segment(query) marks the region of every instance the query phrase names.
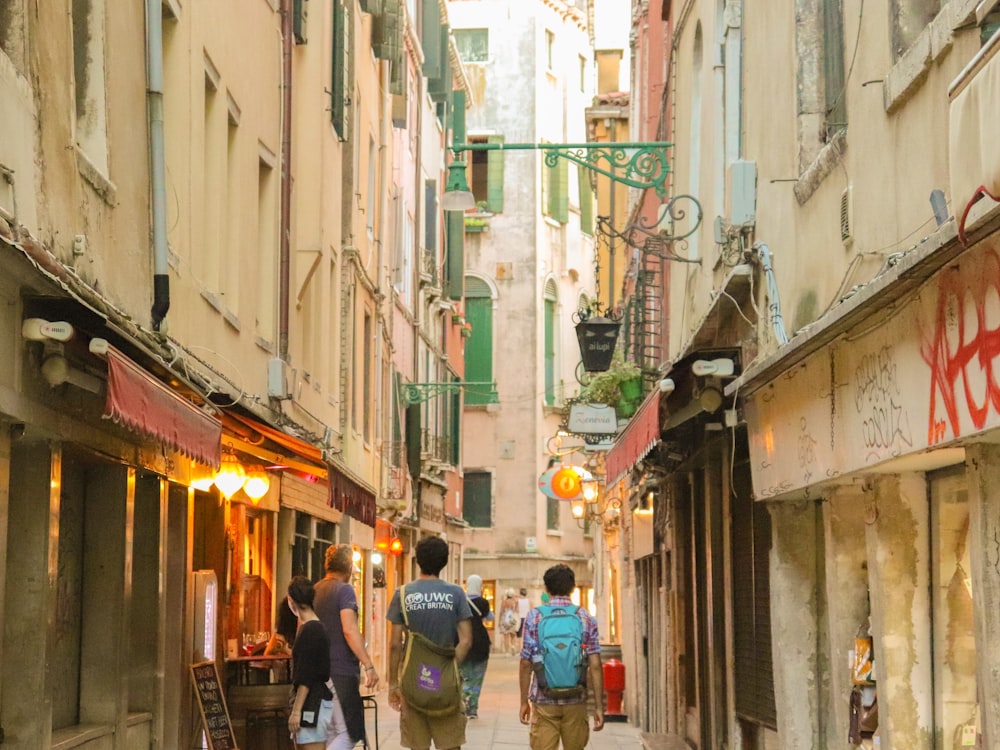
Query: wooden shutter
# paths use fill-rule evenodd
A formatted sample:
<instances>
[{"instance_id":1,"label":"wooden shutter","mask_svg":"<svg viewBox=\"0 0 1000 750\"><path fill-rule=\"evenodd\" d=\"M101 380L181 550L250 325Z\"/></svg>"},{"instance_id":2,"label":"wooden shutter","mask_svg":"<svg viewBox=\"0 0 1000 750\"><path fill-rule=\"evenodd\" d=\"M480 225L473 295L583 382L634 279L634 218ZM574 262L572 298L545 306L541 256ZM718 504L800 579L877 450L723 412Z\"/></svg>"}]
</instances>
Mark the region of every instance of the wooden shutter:
<instances>
[{"instance_id":1,"label":"wooden shutter","mask_svg":"<svg viewBox=\"0 0 1000 750\"><path fill-rule=\"evenodd\" d=\"M555 360L555 327L556 305L556 291L555 284L550 280L546 283L544 305L544 371L545 385L544 404L549 405L554 404L556 399Z\"/></svg>"},{"instance_id":2,"label":"wooden shutter","mask_svg":"<svg viewBox=\"0 0 1000 750\"><path fill-rule=\"evenodd\" d=\"M503 213L504 201L504 152L500 150L487 151L487 210L493 213ZM490 135L487 139L487 143L504 143L504 135Z\"/></svg>"},{"instance_id":3,"label":"wooden shutter","mask_svg":"<svg viewBox=\"0 0 1000 750\"><path fill-rule=\"evenodd\" d=\"M593 236L594 230L594 199L593 192L590 180L590 170L578 165L577 170L579 186L580 215L581 231L590 236Z\"/></svg>"},{"instance_id":4,"label":"wooden shutter","mask_svg":"<svg viewBox=\"0 0 1000 750\"><path fill-rule=\"evenodd\" d=\"M568 172L569 162L564 159L559 159L556 166L553 170L554 174L554 189L555 197L554 210L552 214L553 218L563 224L568 223Z\"/></svg>"},{"instance_id":5,"label":"wooden shutter","mask_svg":"<svg viewBox=\"0 0 1000 750\"><path fill-rule=\"evenodd\" d=\"M463 298L464 255L464 216L462 211L445 211L446 231L446 251L447 255L446 268L447 279L445 294L448 299L459 300Z\"/></svg>"},{"instance_id":6,"label":"wooden shutter","mask_svg":"<svg viewBox=\"0 0 1000 750\"><path fill-rule=\"evenodd\" d=\"M334 128L341 140L349 140L349 119L346 115L347 87L350 81L350 38L348 26L349 16L342 0L334 0L333 9L333 46L331 92L331 120Z\"/></svg>"},{"instance_id":7,"label":"wooden shutter","mask_svg":"<svg viewBox=\"0 0 1000 750\"><path fill-rule=\"evenodd\" d=\"M441 18L438 0L423 0L422 5L420 33L424 60L422 71L428 79L438 78L441 74L442 57L447 54L447 50L441 47L442 36L440 32L441 28Z\"/></svg>"},{"instance_id":8,"label":"wooden shutter","mask_svg":"<svg viewBox=\"0 0 1000 750\"><path fill-rule=\"evenodd\" d=\"M466 340L465 351L465 380L470 382L493 383L493 303L488 286L479 279L469 278L467 282L467 289L465 301L465 317L472 329L470 337ZM473 405L493 403L496 399L492 387L479 386L465 388L465 401L467 405Z\"/></svg>"}]
</instances>

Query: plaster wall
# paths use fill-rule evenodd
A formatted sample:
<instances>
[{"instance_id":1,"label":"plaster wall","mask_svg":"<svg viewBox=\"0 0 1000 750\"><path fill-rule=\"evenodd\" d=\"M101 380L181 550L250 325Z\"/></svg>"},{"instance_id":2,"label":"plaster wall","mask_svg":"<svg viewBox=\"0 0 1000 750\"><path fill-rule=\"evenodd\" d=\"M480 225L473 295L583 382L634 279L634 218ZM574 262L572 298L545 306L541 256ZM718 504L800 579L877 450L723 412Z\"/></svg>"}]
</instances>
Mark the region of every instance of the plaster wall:
<instances>
[{"instance_id":1,"label":"plaster wall","mask_svg":"<svg viewBox=\"0 0 1000 750\"><path fill-rule=\"evenodd\" d=\"M525 538L535 537L538 553L528 553L523 562L504 563L519 580L537 580L554 555L583 556L586 548L580 529L570 517L568 503L563 505L558 532L546 532L546 499L537 491L537 477L546 467L545 440L556 433L559 417L544 407L544 287L550 279L557 286L557 381L572 384L577 352L570 319L582 290L591 291L587 240L580 238L578 211L573 210L574 187L570 187L570 222L564 226L542 215L542 155L536 151L513 151L504 153L504 210L491 218L489 232L465 236L465 269L492 280L497 290L494 311L494 369L499 395L499 407L476 407L465 411L463 450L465 467L494 470L494 529L467 531L467 547L485 555L497 552L525 554ZM571 17L565 18L543 2L524 3L515 14L504 1L485 0L449 4L449 15L453 28L489 28L489 59L484 63L467 63L475 104L467 113L468 135L502 134L507 143L576 142L584 140L583 107L589 92L580 92L578 56L592 57L586 33ZM554 59L566 68L547 68L545 29L555 33ZM585 583L585 569L578 572L578 583Z\"/></svg>"}]
</instances>

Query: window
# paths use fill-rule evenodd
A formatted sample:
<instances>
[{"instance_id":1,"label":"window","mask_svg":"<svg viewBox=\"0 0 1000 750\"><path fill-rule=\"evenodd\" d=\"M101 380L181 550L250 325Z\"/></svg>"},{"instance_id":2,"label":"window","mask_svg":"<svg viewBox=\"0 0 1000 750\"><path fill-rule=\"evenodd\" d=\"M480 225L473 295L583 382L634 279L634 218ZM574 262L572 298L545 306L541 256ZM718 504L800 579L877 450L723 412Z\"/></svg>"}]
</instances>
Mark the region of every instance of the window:
<instances>
[{"instance_id":1,"label":"window","mask_svg":"<svg viewBox=\"0 0 1000 750\"><path fill-rule=\"evenodd\" d=\"M689 139L690 154L689 159L689 177L690 193L695 196L700 194L702 104L701 80L703 72L703 40L701 24L699 20L695 30L692 54L692 88L689 120L690 124ZM688 258L695 259L699 257L699 240L700 233L695 232L689 239Z\"/></svg>"},{"instance_id":2,"label":"window","mask_svg":"<svg viewBox=\"0 0 1000 750\"><path fill-rule=\"evenodd\" d=\"M545 50L547 70L554 71L554 58L555 36L553 32L547 29L545 31Z\"/></svg>"},{"instance_id":3,"label":"window","mask_svg":"<svg viewBox=\"0 0 1000 750\"><path fill-rule=\"evenodd\" d=\"M326 549L333 545L336 526L332 523L316 519L303 512L296 512L295 525L295 533L292 554L292 576L301 575L315 581L325 576L325 557Z\"/></svg>"},{"instance_id":4,"label":"window","mask_svg":"<svg viewBox=\"0 0 1000 750\"><path fill-rule=\"evenodd\" d=\"M593 236L594 232L594 197L593 190L590 179L591 170L577 166L577 170L579 186L580 227L582 232L589 236Z\"/></svg>"},{"instance_id":5,"label":"window","mask_svg":"<svg viewBox=\"0 0 1000 750\"><path fill-rule=\"evenodd\" d=\"M560 505L561 501L557 499L546 497L546 529L549 531L558 531L560 527Z\"/></svg>"},{"instance_id":6,"label":"window","mask_svg":"<svg viewBox=\"0 0 1000 750\"><path fill-rule=\"evenodd\" d=\"M227 181L226 190L225 241L223 257L220 263L224 268L236 268L240 259L241 231L240 197L245 193L240 189L242 177L240 169L238 128L240 115L235 103L229 98L226 156ZM225 308L239 314L239 273L227 273L221 275L220 291L224 294Z\"/></svg>"},{"instance_id":7,"label":"window","mask_svg":"<svg viewBox=\"0 0 1000 750\"><path fill-rule=\"evenodd\" d=\"M24 8L24 0L0 0L0 48L14 64L15 67L22 75L26 73L25 65L26 45L26 14Z\"/></svg>"},{"instance_id":8,"label":"window","mask_svg":"<svg viewBox=\"0 0 1000 750\"><path fill-rule=\"evenodd\" d=\"M492 383L494 379L493 370L493 295L489 286L484 280L474 276L467 276L465 280L465 319L473 328L465 346L465 379L469 382ZM496 402L497 395L492 386L468 386L465 390L465 401L467 405L478 405Z\"/></svg>"},{"instance_id":9,"label":"window","mask_svg":"<svg viewBox=\"0 0 1000 750\"><path fill-rule=\"evenodd\" d=\"M492 473L480 471L478 472L466 472L463 481L463 518L470 526L480 528L492 528Z\"/></svg>"},{"instance_id":10,"label":"window","mask_svg":"<svg viewBox=\"0 0 1000 750\"><path fill-rule=\"evenodd\" d=\"M373 317L371 313L366 311L364 316L363 329L364 340L363 345L363 432L365 441L371 443L372 439L373 373L373 338L374 334Z\"/></svg>"},{"instance_id":11,"label":"window","mask_svg":"<svg viewBox=\"0 0 1000 750\"><path fill-rule=\"evenodd\" d=\"M75 141L93 165L106 176L109 164L108 159L105 66L105 4L103 0L72 0L72 20L75 109Z\"/></svg>"},{"instance_id":12,"label":"window","mask_svg":"<svg viewBox=\"0 0 1000 750\"><path fill-rule=\"evenodd\" d=\"M487 210L493 213L502 213L504 204L503 198L504 180L504 153L500 150L469 151L468 183L477 203L485 202ZM503 135L490 135L488 136L469 136L469 143L493 143L502 144L505 140Z\"/></svg>"},{"instance_id":13,"label":"window","mask_svg":"<svg viewBox=\"0 0 1000 750\"><path fill-rule=\"evenodd\" d=\"M488 29L454 29L453 34L459 55L464 62L486 62L488 58Z\"/></svg>"},{"instance_id":14,"label":"window","mask_svg":"<svg viewBox=\"0 0 1000 750\"><path fill-rule=\"evenodd\" d=\"M892 29L893 61L898 60L912 45L923 30L935 17L941 9L941 0L893 0L891 9L892 21Z\"/></svg>"},{"instance_id":15,"label":"window","mask_svg":"<svg viewBox=\"0 0 1000 750\"><path fill-rule=\"evenodd\" d=\"M273 342L275 334L276 286L277 268L276 268L278 228L277 222L278 198L278 182L274 167L276 163L275 155L262 146L258 166L257 226L258 282L258 300L255 306L256 314L256 334L265 341Z\"/></svg>"},{"instance_id":16,"label":"window","mask_svg":"<svg viewBox=\"0 0 1000 750\"><path fill-rule=\"evenodd\" d=\"M544 293L544 374L545 384L544 403L548 406L554 405L557 401L556 362L556 325L557 303L557 289L553 280L549 279L546 283Z\"/></svg>"},{"instance_id":17,"label":"window","mask_svg":"<svg viewBox=\"0 0 1000 750\"><path fill-rule=\"evenodd\" d=\"M553 219L563 224L568 223L568 170L569 162L563 158L559 158L554 167L548 167L543 158L542 162L543 176L543 198L545 207L544 212Z\"/></svg>"},{"instance_id":18,"label":"window","mask_svg":"<svg viewBox=\"0 0 1000 750\"><path fill-rule=\"evenodd\" d=\"M579 84L581 92L586 92L586 87L587 60L583 55L579 55Z\"/></svg>"},{"instance_id":19,"label":"window","mask_svg":"<svg viewBox=\"0 0 1000 750\"><path fill-rule=\"evenodd\" d=\"M846 91L845 86L843 16L840 0L822 0L816 3L809 0L796 0L796 53L799 61L797 95L799 143L799 170L804 171L815 161L823 147L840 131L846 127ZM800 202L808 198L797 192Z\"/></svg>"},{"instance_id":20,"label":"window","mask_svg":"<svg viewBox=\"0 0 1000 750\"><path fill-rule=\"evenodd\" d=\"M225 181L225 152L224 148L226 133L223 123L225 116L222 100L223 96L219 90L219 74L206 56L203 123L202 190L203 221L202 225L201 252L194 257L201 259L199 267L200 281L205 289L214 293L220 290L220 270L222 247L222 215L226 185Z\"/></svg>"},{"instance_id":21,"label":"window","mask_svg":"<svg viewBox=\"0 0 1000 750\"><path fill-rule=\"evenodd\" d=\"M351 63L351 38L348 13L343 0L333 0L333 43L331 89L331 122L341 140L348 140L350 136L349 125L346 110L348 92L347 85L352 78Z\"/></svg>"},{"instance_id":22,"label":"window","mask_svg":"<svg viewBox=\"0 0 1000 750\"><path fill-rule=\"evenodd\" d=\"M377 174L377 170L378 156L374 140L370 135L369 141L368 162L368 174L367 185L368 193L366 207L366 229L370 238L374 235Z\"/></svg>"}]
</instances>

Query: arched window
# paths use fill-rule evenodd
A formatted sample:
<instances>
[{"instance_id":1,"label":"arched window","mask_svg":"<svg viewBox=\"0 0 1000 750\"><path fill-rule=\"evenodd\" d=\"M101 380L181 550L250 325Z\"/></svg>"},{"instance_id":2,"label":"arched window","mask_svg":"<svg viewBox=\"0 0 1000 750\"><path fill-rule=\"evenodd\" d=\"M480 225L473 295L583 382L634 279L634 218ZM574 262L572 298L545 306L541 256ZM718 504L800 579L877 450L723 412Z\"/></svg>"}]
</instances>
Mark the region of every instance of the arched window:
<instances>
[{"instance_id":1,"label":"arched window","mask_svg":"<svg viewBox=\"0 0 1000 750\"><path fill-rule=\"evenodd\" d=\"M468 275L465 278L465 319L471 326L471 336L466 340L465 353L465 381L470 382L493 383L493 311L494 293L489 284L480 277ZM492 386L479 386L465 388L465 404L472 405L495 403L498 397Z\"/></svg>"}]
</instances>

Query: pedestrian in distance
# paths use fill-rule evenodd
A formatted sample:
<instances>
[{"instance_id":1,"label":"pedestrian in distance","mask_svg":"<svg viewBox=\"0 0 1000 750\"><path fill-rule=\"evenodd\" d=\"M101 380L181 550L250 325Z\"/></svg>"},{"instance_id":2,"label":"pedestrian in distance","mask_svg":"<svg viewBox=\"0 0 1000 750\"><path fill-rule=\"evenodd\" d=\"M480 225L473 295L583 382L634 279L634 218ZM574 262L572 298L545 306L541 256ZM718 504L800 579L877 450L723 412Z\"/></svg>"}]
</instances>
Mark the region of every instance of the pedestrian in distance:
<instances>
[{"instance_id":1,"label":"pedestrian in distance","mask_svg":"<svg viewBox=\"0 0 1000 750\"><path fill-rule=\"evenodd\" d=\"M594 699L593 731L600 731L604 725L604 701L603 678L597 622L585 608L573 605L570 595L575 587L575 575L569 566L559 564L547 569L543 578L545 587L551 598L549 604L532 609L526 618L519 671L520 701L519 717L522 724L530 724L529 741L532 750L557 750L561 744L563 750L583 750L589 739L587 688L589 682Z\"/></svg>"},{"instance_id":2,"label":"pedestrian in distance","mask_svg":"<svg viewBox=\"0 0 1000 750\"><path fill-rule=\"evenodd\" d=\"M415 750L429 750L432 744L441 750L460 748L465 742L466 717L463 710L459 667L466 658L473 641L470 605L464 591L457 585L441 580L438 575L448 562L449 551L447 542L439 537L424 537L415 546L416 561L420 572L418 579L406 584L394 593L385 618L391 623L389 670L389 705L400 713L400 745Z\"/></svg>"},{"instance_id":3,"label":"pedestrian in distance","mask_svg":"<svg viewBox=\"0 0 1000 750\"><path fill-rule=\"evenodd\" d=\"M522 587L520 590L520 595L517 601L517 605L519 620L519 624L517 632L517 637L522 638L525 621L528 614L531 609L531 602L527 595L527 589Z\"/></svg>"},{"instance_id":4,"label":"pedestrian in distance","mask_svg":"<svg viewBox=\"0 0 1000 750\"><path fill-rule=\"evenodd\" d=\"M474 574L468 577L466 584L466 594L471 609L472 645L466 659L461 663L460 670L463 682L463 695L466 711L466 716L470 719L477 719L480 693L482 689L492 644L485 622L494 620L491 611L489 601L482 596L482 578Z\"/></svg>"},{"instance_id":5,"label":"pedestrian in distance","mask_svg":"<svg viewBox=\"0 0 1000 750\"><path fill-rule=\"evenodd\" d=\"M292 654L292 703L288 720L288 730L297 747L307 750L323 750L333 712L333 695L327 686L330 665L329 658L330 645L325 629L313 609L315 593L313 584L305 577L295 576L289 584L287 595L288 607L299 620L299 630L294 642Z\"/></svg>"},{"instance_id":6,"label":"pedestrian in distance","mask_svg":"<svg viewBox=\"0 0 1000 750\"><path fill-rule=\"evenodd\" d=\"M518 648L517 642L520 619L517 609L517 599L515 589L508 588L505 593L505 597L500 610L498 627L502 637L501 648L504 653L515 654Z\"/></svg>"},{"instance_id":7,"label":"pedestrian in distance","mask_svg":"<svg viewBox=\"0 0 1000 750\"><path fill-rule=\"evenodd\" d=\"M358 623L358 606L356 594L350 582L354 569L352 548L346 544L329 546L325 555L326 576L316 584L315 610L327 633L330 643L328 662L336 698L326 746L328 750L348 750L365 739L364 705L360 693L362 668L365 689L374 689L378 684L378 678L372 658L368 653Z\"/></svg>"}]
</instances>

